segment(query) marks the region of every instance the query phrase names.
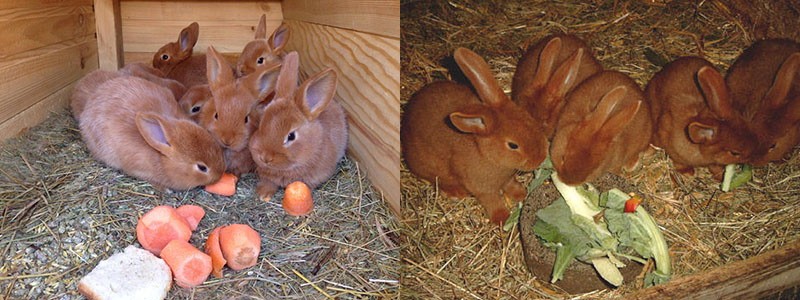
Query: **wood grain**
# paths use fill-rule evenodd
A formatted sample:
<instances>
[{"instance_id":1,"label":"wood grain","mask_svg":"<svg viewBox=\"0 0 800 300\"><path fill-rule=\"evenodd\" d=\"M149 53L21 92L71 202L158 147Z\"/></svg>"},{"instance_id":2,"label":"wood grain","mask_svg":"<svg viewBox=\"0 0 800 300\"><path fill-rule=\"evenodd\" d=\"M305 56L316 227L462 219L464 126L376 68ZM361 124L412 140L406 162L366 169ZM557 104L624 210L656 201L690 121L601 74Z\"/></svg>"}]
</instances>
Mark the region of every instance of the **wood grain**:
<instances>
[{"instance_id":1,"label":"wood grain","mask_svg":"<svg viewBox=\"0 0 800 300\"><path fill-rule=\"evenodd\" d=\"M336 100L343 105L348 114L350 139L349 151L367 172L371 182L381 191L394 211L399 215L400 193L400 157L399 122L400 118L399 49L400 41L397 39L326 26L297 21L287 21L292 30L292 37L286 47L291 51L296 51L300 54L301 70L307 74L313 74L331 66L338 71L339 77Z\"/></svg>"},{"instance_id":2,"label":"wood grain","mask_svg":"<svg viewBox=\"0 0 800 300\"><path fill-rule=\"evenodd\" d=\"M123 64L123 52L122 35L120 15L120 4L119 0L96 0L95 2L98 51L99 67L105 70L118 70Z\"/></svg>"},{"instance_id":3,"label":"wood grain","mask_svg":"<svg viewBox=\"0 0 800 300\"><path fill-rule=\"evenodd\" d=\"M400 39L400 12L399 1L373 0L358 0L344 1L326 0L324 1L287 1L283 2L285 19L289 20L302 21L337 27L375 34Z\"/></svg>"},{"instance_id":4,"label":"wood grain","mask_svg":"<svg viewBox=\"0 0 800 300\"><path fill-rule=\"evenodd\" d=\"M0 10L11 9L25 9L32 8L55 7L59 7L64 8L72 6L91 6L94 0L4 0L0 2Z\"/></svg>"},{"instance_id":5,"label":"wood grain","mask_svg":"<svg viewBox=\"0 0 800 300\"><path fill-rule=\"evenodd\" d=\"M95 30L94 25L95 21L92 6L90 5L61 7L55 6L32 7L26 8L0 9L0 46L0 57L4 57L73 39L76 36L82 36L93 34Z\"/></svg>"},{"instance_id":6,"label":"wood grain","mask_svg":"<svg viewBox=\"0 0 800 300\"><path fill-rule=\"evenodd\" d=\"M50 114L67 106L74 87L77 82L73 82L38 102L32 106L24 110L19 112L11 118L4 122L0 123L0 141L17 136L29 128L38 124L50 116Z\"/></svg>"}]
</instances>

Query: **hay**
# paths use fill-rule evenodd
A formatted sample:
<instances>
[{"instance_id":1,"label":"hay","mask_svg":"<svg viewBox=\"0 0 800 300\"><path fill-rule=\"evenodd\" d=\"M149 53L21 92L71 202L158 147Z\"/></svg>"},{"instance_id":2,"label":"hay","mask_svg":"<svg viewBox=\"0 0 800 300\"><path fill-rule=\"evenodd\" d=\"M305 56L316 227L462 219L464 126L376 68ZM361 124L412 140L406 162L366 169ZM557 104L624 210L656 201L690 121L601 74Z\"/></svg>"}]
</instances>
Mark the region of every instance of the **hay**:
<instances>
[{"instance_id":1,"label":"hay","mask_svg":"<svg viewBox=\"0 0 800 300\"><path fill-rule=\"evenodd\" d=\"M682 55L701 55L723 71L753 39L765 35L749 31L764 24L739 18L741 4L731 5L725 1L587 1L568 3L549 1L479 1L475 0L421 1L402 0L401 102L405 103L412 93L433 80L452 79L465 82L450 57L456 47L471 48L487 60L507 93L517 61L528 45L551 33L562 32L575 33L585 38L604 67L626 73L643 86L663 63ZM642 158L645 166L625 176L629 181L645 194L647 208L663 228L672 253L675 276L697 273L734 261L754 256L800 238L800 202L800 155L797 150L785 163L755 169L754 180L730 193L722 193L717 184L704 169L695 177L686 177L673 172L664 151L656 150ZM583 298L602 298L621 295L637 287L628 286L612 291L605 290L583 295L569 295L545 283L549 278L534 279L525 269L518 231L507 233L485 222L482 209L473 198L449 200L439 196L435 184L420 181L403 167L401 178L404 225L401 229L405 247L400 251L403 262L400 294L404 297L428 299L456 298L471 299L529 299L574 297ZM781 18L772 16L772 23L780 23ZM521 180L530 180L530 174L522 174ZM793 18L787 18L787 23L798 22ZM778 3L774 7L793 5ZM797 12L789 10L787 17Z\"/></svg>"},{"instance_id":2,"label":"hay","mask_svg":"<svg viewBox=\"0 0 800 300\"><path fill-rule=\"evenodd\" d=\"M345 158L334 177L314 192L315 209L309 217L295 218L285 214L280 204L282 191L267 204L253 196L257 179L252 173L241 178L236 196L230 198L211 195L199 189L168 193L157 192L148 184L109 168L91 158L78 132L76 123L66 111L61 111L20 137L10 140L0 147L0 203L2 210L0 221L0 299L81 299L76 290L76 282L100 261L136 242L135 225L140 215L156 205L196 204L202 206L207 213L189 242L201 248L210 231L217 226L235 223L249 224L262 235L262 250L257 266L241 271L226 270L222 279L210 278L200 287L186 290L176 286L169 293L168 299L230 299L323 298L328 296L345 299L380 298L397 293L398 267L397 225L379 193L372 189L356 162Z\"/></svg>"}]
</instances>

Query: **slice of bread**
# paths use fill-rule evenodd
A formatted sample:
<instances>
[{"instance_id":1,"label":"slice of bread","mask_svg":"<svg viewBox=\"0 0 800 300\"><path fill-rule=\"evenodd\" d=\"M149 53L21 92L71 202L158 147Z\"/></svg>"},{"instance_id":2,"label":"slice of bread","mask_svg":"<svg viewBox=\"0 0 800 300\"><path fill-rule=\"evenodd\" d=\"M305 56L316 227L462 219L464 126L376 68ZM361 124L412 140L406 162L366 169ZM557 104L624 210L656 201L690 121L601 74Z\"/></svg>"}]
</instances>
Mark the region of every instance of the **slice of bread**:
<instances>
[{"instance_id":1,"label":"slice of bread","mask_svg":"<svg viewBox=\"0 0 800 300\"><path fill-rule=\"evenodd\" d=\"M165 299L172 284L172 276L171 271L165 262L148 251L131 245L125 248L123 252L116 253L107 259L102 261L88 274L81 279L78 285L79 292L90 300L125 299L148 300L152 299L159 300Z\"/></svg>"}]
</instances>

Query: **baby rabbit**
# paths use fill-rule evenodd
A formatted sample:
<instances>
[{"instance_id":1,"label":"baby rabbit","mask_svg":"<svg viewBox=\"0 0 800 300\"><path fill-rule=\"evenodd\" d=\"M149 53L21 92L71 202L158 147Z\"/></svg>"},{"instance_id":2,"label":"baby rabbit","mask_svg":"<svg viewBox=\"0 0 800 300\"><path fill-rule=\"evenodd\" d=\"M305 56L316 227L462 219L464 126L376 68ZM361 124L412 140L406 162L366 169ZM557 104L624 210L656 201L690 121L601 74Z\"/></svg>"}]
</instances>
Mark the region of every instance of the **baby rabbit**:
<instances>
[{"instance_id":1,"label":"baby rabbit","mask_svg":"<svg viewBox=\"0 0 800 300\"><path fill-rule=\"evenodd\" d=\"M721 179L723 167L728 164L747 162L756 145L756 136L750 131L741 115L732 107L728 88L719 72L706 60L696 57L681 57L663 67L650 81L646 89L646 98L649 103L654 126L654 132L652 142L655 146L663 148L672 160L674 166L679 172L690 175L694 175L694 167L708 167L716 179Z\"/></svg>"},{"instance_id":2,"label":"baby rabbit","mask_svg":"<svg viewBox=\"0 0 800 300\"><path fill-rule=\"evenodd\" d=\"M311 76L298 87L298 74L299 60L297 52L291 52L285 56L278 78L274 98L264 109L258 129L252 136L249 143L249 148L256 163L258 176L257 193L261 199L268 201L279 187L284 187L294 181L302 181L312 189L325 181L334 174L338 162L344 155L347 142L347 127L344 110L333 98L337 88L337 73L330 68Z\"/></svg>"},{"instance_id":3,"label":"baby rabbit","mask_svg":"<svg viewBox=\"0 0 800 300\"><path fill-rule=\"evenodd\" d=\"M247 75L253 72L258 67L281 62L282 57L285 55L284 48L290 36L290 30L287 24L283 23L273 31L268 40L266 34L266 15L262 15L256 30L254 40L250 41L244 48L240 56L236 65L236 72L239 77Z\"/></svg>"},{"instance_id":4,"label":"baby rabbit","mask_svg":"<svg viewBox=\"0 0 800 300\"><path fill-rule=\"evenodd\" d=\"M733 105L742 113L759 140L759 147L753 154L750 161L753 165L762 166L772 161L779 161L800 142L800 44L786 39L769 39L756 42L742 53L730 68L725 80L731 90Z\"/></svg>"},{"instance_id":5,"label":"baby rabbit","mask_svg":"<svg viewBox=\"0 0 800 300\"><path fill-rule=\"evenodd\" d=\"M86 103L79 122L82 137L93 156L100 161L133 176L147 181L160 190L170 189L183 190L217 181L225 168L220 148L206 130L191 121L179 108L171 92L166 88L146 80L132 76L122 76L107 81L98 87Z\"/></svg>"},{"instance_id":6,"label":"baby rabbit","mask_svg":"<svg viewBox=\"0 0 800 300\"><path fill-rule=\"evenodd\" d=\"M618 173L622 167L628 171L633 170L639 160L639 154L649 146L652 127L648 104L644 101L644 95L637 83L624 74L616 71L605 71L588 78L568 95L566 103L558 122L551 147L551 158L555 169L564 183L571 185L576 185L591 181L609 171Z\"/></svg>"},{"instance_id":7,"label":"baby rabbit","mask_svg":"<svg viewBox=\"0 0 800 300\"><path fill-rule=\"evenodd\" d=\"M519 61L512 82L512 99L530 113L534 119L542 123L543 129L548 138L552 138L557 121L564 104L564 97L575 87L587 78L596 73L602 71L602 67L594 58L589 47L580 39L573 35L560 34L548 36L535 45L529 48Z\"/></svg>"},{"instance_id":8,"label":"baby rabbit","mask_svg":"<svg viewBox=\"0 0 800 300\"><path fill-rule=\"evenodd\" d=\"M119 70L124 74L139 77L155 83L168 88L172 92L175 99L180 99L186 91L186 87L178 81L172 79L166 78L163 72L145 64L146 63L131 63Z\"/></svg>"},{"instance_id":9,"label":"baby rabbit","mask_svg":"<svg viewBox=\"0 0 800 300\"><path fill-rule=\"evenodd\" d=\"M245 161L226 161L229 170L237 175L251 171L256 167L248 156L249 151L247 147L250 136L256 129L258 125L258 116L255 121L252 116L253 108L261 101L274 91L280 65L275 63L257 69L254 73L238 79L234 77L234 70L216 50L210 46L207 52L208 61L207 66L208 85L212 98L203 104L197 117L199 124L208 130L217 141L226 151L241 152L241 155L230 153L226 153L226 158L240 157Z\"/></svg>"},{"instance_id":10,"label":"baby rabbit","mask_svg":"<svg viewBox=\"0 0 800 300\"><path fill-rule=\"evenodd\" d=\"M212 99L211 91L207 83L200 85L195 85L188 89L178 101L180 107L185 112L195 121L199 122L199 115L204 104Z\"/></svg>"},{"instance_id":11,"label":"baby rabbit","mask_svg":"<svg viewBox=\"0 0 800 300\"><path fill-rule=\"evenodd\" d=\"M423 87L410 98L401 122L401 136L402 152L409 170L421 178L437 184L440 190L451 197L463 197L474 195L485 209L486 214L493 223L503 223L509 214L503 195L519 203L526 195L526 188L514 179L517 170L535 170L547 156L548 142L539 124L521 107L512 102L505 94L492 74L489 66L479 55L465 48L458 48L454 53L455 60L475 89L477 96L469 87L450 81L434 82Z\"/></svg>"},{"instance_id":12,"label":"baby rabbit","mask_svg":"<svg viewBox=\"0 0 800 300\"><path fill-rule=\"evenodd\" d=\"M204 54L193 56L193 49L199 37L199 26L197 22L193 22L181 31L177 41L168 43L161 47L155 54L152 61L153 67L163 72L167 78L176 80L188 88L198 84L202 84L207 83L205 74L206 68L206 58Z\"/></svg>"}]
</instances>

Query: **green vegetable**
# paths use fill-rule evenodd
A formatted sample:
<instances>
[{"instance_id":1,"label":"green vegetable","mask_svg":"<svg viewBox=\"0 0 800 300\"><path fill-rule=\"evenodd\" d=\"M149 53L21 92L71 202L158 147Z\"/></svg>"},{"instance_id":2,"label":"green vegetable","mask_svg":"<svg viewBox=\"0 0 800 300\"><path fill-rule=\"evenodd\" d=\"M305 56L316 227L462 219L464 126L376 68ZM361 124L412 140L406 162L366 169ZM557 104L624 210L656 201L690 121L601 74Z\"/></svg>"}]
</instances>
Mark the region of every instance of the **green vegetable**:
<instances>
[{"instance_id":1,"label":"green vegetable","mask_svg":"<svg viewBox=\"0 0 800 300\"><path fill-rule=\"evenodd\" d=\"M508 218L504 223L503 230L507 232L511 230L519 221L519 219L522 207L522 202L519 202L518 205L513 208L509 217Z\"/></svg>"},{"instance_id":2,"label":"green vegetable","mask_svg":"<svg viewBox=\"0 0 800 300\"><path fill-rule=\"evenodd\" d=\"M727 192L744 184L749 181L752 177L752 166L746 164L740 165L732 164L728 164L725 168L724 176L721 188L723 192ZM740 169L737 173L737 166L739 170Z\"/></svg>"}]
</instances>

